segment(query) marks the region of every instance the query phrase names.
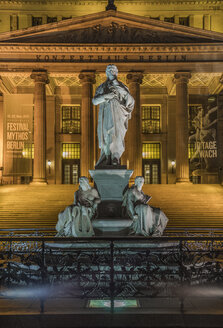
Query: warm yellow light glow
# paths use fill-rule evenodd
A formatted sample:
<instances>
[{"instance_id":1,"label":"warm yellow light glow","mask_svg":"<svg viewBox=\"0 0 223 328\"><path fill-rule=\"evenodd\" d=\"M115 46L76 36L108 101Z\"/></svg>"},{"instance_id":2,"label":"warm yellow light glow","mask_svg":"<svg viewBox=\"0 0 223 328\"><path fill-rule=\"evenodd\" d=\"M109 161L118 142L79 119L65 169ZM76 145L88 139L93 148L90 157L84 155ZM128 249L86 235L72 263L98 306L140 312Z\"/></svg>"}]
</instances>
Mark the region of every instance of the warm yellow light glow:
<instances>
[{"instance_id":1,"label":"warm yellow light glow","mask_svg":"<svg viewBox=\"0 0 223 328\"><path fill-rule=\"evenodd\" d=\"M63 158L66 158L68 156L68 152L65 152L65 150L62 154Z\"/></svg>"}]
</instances>

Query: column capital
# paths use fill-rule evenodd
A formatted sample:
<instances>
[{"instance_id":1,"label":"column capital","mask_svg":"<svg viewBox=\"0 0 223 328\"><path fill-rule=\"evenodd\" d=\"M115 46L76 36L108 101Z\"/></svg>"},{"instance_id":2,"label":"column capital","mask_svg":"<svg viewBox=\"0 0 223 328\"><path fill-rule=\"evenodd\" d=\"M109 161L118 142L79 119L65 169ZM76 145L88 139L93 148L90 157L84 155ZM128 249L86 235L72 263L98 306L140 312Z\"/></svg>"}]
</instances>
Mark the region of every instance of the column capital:
<instances>
[{"instance_id":1,"label":"column capital","mask_svg":"<svg viewBox=\"0 0 223 328\"><path fill-rule=\"evenodd\" d=\"M141 84L143 79L143 75L142 72L131 72L127 74L127 83L135 83L133 82L140 84Z\"/></svg>"},{"instance_id":2,"label":"column capital","mask_svg":"<svg viewBox=\"0 0 223 328\"><path fill-rule=\"evenodd\" d=\"M34 82L37 82L47 84L49 83L47 71L45 70L33 70L32 75L31 73L30 78L34 80Z\"/></svg>"},{"instance_id":3,"label":"column capital","mask_svg":"<svg viewBox=\"0 0 223 328\"><path fill-rule=\"evenodd\" d=\"M91 71L84 71L80 73L79 76L79 77L81 84L88 83L94 84L96 83L95 76L95 72Z\"/></svg>"},{"instance_id":4,"label":"column capital","mask_svg":"<svg viewBox=\"0 0 223 328\"><path fill-rule=\"evenodd\" d=\"M176 83L184 82L187 83L191 77L191 74L188 70L188 72L186 71L184 72L177 72L174 74L174 78Z\"/></svg>"}]
</instances>

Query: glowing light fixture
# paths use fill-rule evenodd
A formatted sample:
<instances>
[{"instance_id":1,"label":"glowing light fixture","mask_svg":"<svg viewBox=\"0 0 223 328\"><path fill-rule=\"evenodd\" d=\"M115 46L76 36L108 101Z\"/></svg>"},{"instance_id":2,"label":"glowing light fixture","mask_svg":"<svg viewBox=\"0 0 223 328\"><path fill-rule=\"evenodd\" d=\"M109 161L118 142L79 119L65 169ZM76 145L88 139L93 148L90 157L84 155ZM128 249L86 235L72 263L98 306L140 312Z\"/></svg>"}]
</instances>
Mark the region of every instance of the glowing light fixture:
<instances>
[{"instance_id":1,"label":"glowing light fixture","mask_svg":"<svg viewBox=\"0 0 223 328\"><path fill-rule=\"evenodd\" d=\"M173 159L171 162L172 171L172 175L174 172L174 168L176 163Z\"/></svg>"},{"instance_id":2,"label":"glowing light fixture","mask_svg":"<svg viewBox=\"0 0 223 328\"><path fill-rule=\"evenodd\" d=\"M114 308L135 308L139 307L139 304L137 300L114 300ZM99 299L95 300L89 300L88 305L89 308L111 308L111 301L109 300L104 300Z\"/></svg>"},{"instance_id":3,"label":"glowing light fixture","mask_svg":"<svg viewBox=\"0 0 223 328\"><path fill-rule=\"evenodd\" d=\"M49 174L51 173L51 164L52 164L51 160L48 160L47 163L48 164Z\"/></svg>"}]
</instances>

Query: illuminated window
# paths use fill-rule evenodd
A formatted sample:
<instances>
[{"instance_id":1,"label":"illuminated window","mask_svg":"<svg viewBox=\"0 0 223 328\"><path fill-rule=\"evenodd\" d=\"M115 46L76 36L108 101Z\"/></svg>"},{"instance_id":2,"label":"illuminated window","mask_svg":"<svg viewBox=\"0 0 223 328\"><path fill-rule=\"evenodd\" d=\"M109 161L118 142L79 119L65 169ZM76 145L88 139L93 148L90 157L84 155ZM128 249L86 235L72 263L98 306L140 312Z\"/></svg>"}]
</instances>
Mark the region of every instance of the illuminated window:
<instances>
[{"instance_id":1,"label":"illuminated window","mask_svg":"<svg viewBox=\"0 0 223 328\"><path fill-rule=\"evenodd\" d=\"M164 21L167 22L174 23L174 17L164 17Z\"/></svg>"},{"instance_id":2,"label":"illuminated window","mask_svg":"<svg viewBox=\"0 0 223 328\"><path fill-rule=\"evenodd\" d=\"M79 105L76 105L72 106L62 106L62 133L66 134L68 133L73 134L77 133L76 134L80 133L80 115L81 115L80 111L80 107Z\"/></svg>"},{"instance_id":3,"label":"illuminated window","mask_svg":"<svg viewBox=\"0 0 223 328\"><path fill-rule=\"evenodd\" d=\"M63 143L62 146L62 158L65 159L80 159L80 144L78 143Z\"/></svg>"},{"instance_id":4,"label":"illuminated window","mask_svg":"<svg viewBox=\"0 0 223 328\"><path fill-rule=\"evenodd\" d=\"M143 143L142 148L142 155L143 159L160 159L160 144L158 143Z\"/></svg>"},{"instance_id":5,"label":"illuminated window","mask_svg":"<svg viewBox=\"0 0 223 328\"><path fill-rule=\"evenodd\" d=\"M35 26L43 24L42 23L42 17L32 17L32 26Z\"/></svg>"},{"instance_id":6,"label":"illuminated window","mask_svg":"<svg viewBox=\"0 0 223 328\"><path fill-rule=\"evenodd\" d=\"M180 25L189 26L189 17L179 17L179 23Z\"/></svg>"},{"instance_id":7,"label":"illuminated window","mask_svg":"<svg viewBox=\"0 0 223 328\"><path fill-rule=\"evenodd\" d=\"M32 159L34 159L34 144L28 143L30 144L26 144L22 152L22 154L23 158Z\"/></svg>"},{"instance_id":8,"label":"illuminated window","mask_svg":"<svg viewBox=\"0 0 223 328\"><path fill-rule=\"evenodd\" d=\"M160 106L150 106L144 105L140 108L142 108L142 133L160 133Z\"/></svg>"}]
</instances>

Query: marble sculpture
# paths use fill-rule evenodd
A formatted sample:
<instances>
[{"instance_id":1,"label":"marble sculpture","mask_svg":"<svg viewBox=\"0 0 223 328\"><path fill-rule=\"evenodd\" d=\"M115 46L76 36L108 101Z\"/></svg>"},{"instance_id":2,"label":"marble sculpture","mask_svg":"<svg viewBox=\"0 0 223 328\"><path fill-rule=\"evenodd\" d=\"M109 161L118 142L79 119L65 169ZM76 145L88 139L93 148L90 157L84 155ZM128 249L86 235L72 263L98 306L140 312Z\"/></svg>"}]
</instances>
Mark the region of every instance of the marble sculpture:
<instances>
[{"instance_id":1,"label":"marble sculpture","mask_svg":"<svg viewBox=\"0 0 223 328\"><path fill-rule=\"evenodd\" d=\"M123 83L117 80L118 70L115 65L107 65L106 72L107 80L98 87L92 101L95 106L99 104L98 131L99 148L101 149L101 154L96 166L103 165L117 165L120 163L120 159L125 149L124 139L128 126L128 121L131 117L131 113L134 107L134 98L130 95L129 90Z\"/></svg>"},{"instance_id":2,"label":"marble sculpture","mask_svg":"<svg viewBox=\"0 0 223 328\"><path fill-rule=\"evenodd\" d=\"M141 175L135 178L135 184L125 192L122 205L124 210L126 211L128 215L132 220L132 224L130 228L130 234L136 235L151 236L161 236L163 233L168 221L168 219L164 213L158 208L152 207L147 204L151 197L143 193L142 188L144 183L144 179Z\"/></svg>"},{"instance_id":3,"label":"marble sculpture","mask_svg":"<svg viewBox=\"0 0 223 328\"><path fill-rule=\"evenodd\" d=\"M112 204L116 201L117 210L122 208L123 215L117 220L125 220L127 216L129 218L130 234L148 236L161 236L163 233L168 221L166 215L158 208L152 207L147 204L151 197L144 194L142 190L144 179L142 176L136 177L135 184L124 193L123 202L122 199L122 191L125 187L132 172L131 170L125 170L119 166L121 157L125 149L124 139L128 126L128 121L131 117L134 106L134 99L130 94L128 88L121 82L117 80L118 70L115 65L108 65L106 69L107 80L98 87L93 100L94 106L99 104L98 131L99 147L101 150L101 155L95 167L96 171L89 171L94 178L97 188L101 192L102 202L97 190L91 187L87 178L82 176L79 180L79 188L74 195L74 202L58 215L58 221L56 226L57 236L76 237L89 237L94 236L92 221L96 215L98 205L101 201L100 211L103 215L110 202ZM120 176L127 178L123 187L120 183ZM106 226L106 217L103 222ZM109 180L108 177L113 178Z\"/></svg>"},{"instance_id":4,"label":"marble sculpture","mask_svg":"<svg viewBox=\"0 0 223 328\"><path fill-rule=\"evenodd\" d=\"M72 205L67 206L65 210L58 215L58 221L56 227L57 233L56 237L60 237L64 236L69 237L89 237L94 236L94 232L91 221L95 214L97 209L97 207L101 200L96 189L91 187L87 178L85 177L80 177L79 182L80 183L79 188L74 195L74 201Z\"/></svg>"}]
</instances>

